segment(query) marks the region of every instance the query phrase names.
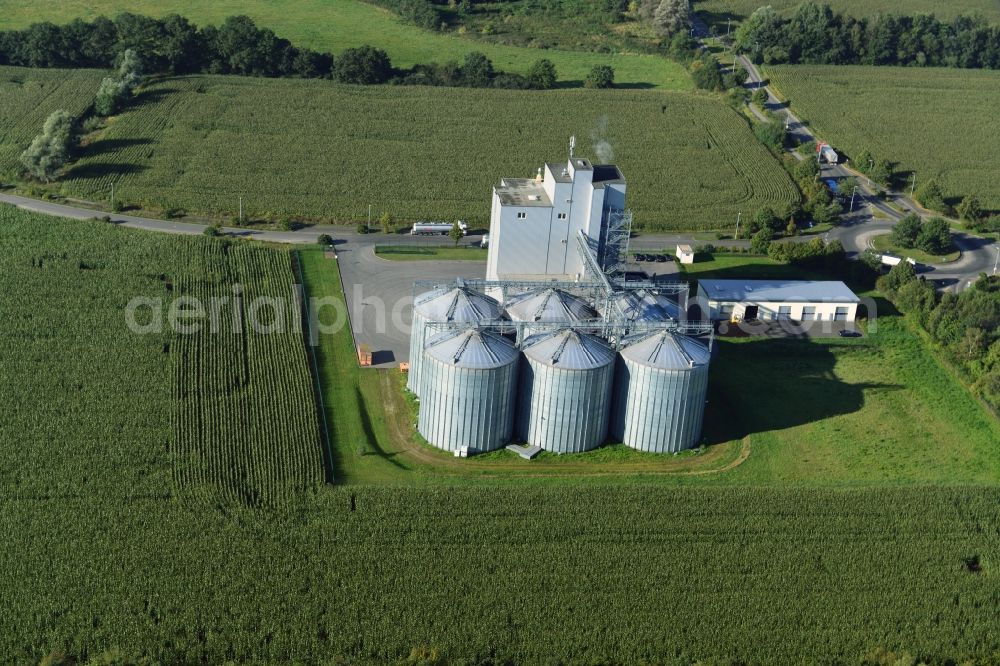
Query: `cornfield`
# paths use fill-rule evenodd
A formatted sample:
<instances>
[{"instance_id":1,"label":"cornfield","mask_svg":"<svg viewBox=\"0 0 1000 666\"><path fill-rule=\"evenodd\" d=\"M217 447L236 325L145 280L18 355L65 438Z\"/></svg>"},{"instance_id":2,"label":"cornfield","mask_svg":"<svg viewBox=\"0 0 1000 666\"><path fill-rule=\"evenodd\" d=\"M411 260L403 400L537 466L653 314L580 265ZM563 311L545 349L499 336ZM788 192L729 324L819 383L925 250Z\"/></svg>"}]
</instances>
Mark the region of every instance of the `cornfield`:
<instances>
[{"instance_id":1,"label":"cornfield","mask_svg":"<svg viewBox=\"0 0 1000 666\"><path fill-rule=\"evenodd\" d=\"M3 348L0 447L0 488L19 497L69 496L162 497L223 497L253 505L279 506L324 482L321 440L311 377L291 288L289 253L256 246L229 245L200 238L181 240L90 223L59 221L0 205L0 264L5 285L0 303L0 344ZM242 286L246 303L265 295L280 303L286 327L272 334L234 333L231 310L224 310L216 333L206 324L199 333L177 334L167 324L167 312L176 298L196 296L208 310L211 296L232 296L234 283ZM132 297L160 299L165 326L140 335L127 328L126 312ZM137 310L136 318L144 321L153 317L151 307Z\"/></svg>"},{"instance_id":2,"label":"cornfield","mask_svg":"<svg viewBox=\"0 0 1000 666\"><path fill-rule=\"evenodd\" d=\"M63 109L78 117L92 104L98 86L104 73L97 70L60 70L28 69L0 66L0 179L12 180L21 172L19 156L41 129L46 118L55 110Z\"/></svg>"},{"instance_id":3,"label":"cornfield","mask_svg":"<svg viewBox=\"0 0 1000 666\"><path fill-rule=\"evenodd\" d=\"M213 242L202 248L206 273L196 277L185 275L175 283L174 294L195 299L202 304L218 303L217 329L176 335L172 354L174 402L173 437L174 478L178 488L204 490L214 497L220 487L228 499L254 504L276 505L298 492L316 487L323 482L319 421L302 333L300 313L292 287L288 253L245 245L232 247Z\"/></svg>"},{"instance_id":4,"label":"cornfield","mask_svg":"<svg viewBox=\"0 0 1000 666\"><path fill-rule=\"evenodd\" d=\"M896 162L905 187L910 183L910 172L916 171L916 186L935 178L948 197L957 200L968 194L977 193L986 209L1000 210L1000 167L995 157L1000 147L1000 136L996 129L996 110L1000 97L1000 73L994 71L927 68L792 65L767 67L766 74L790 101L793 109L809 122L819 136L850 157L867 150L876 158Z\"/></svg>"},{"instance_id":5,"label":"cornfield","mask_svg":"<svg viewBox=\"0 0 1000 666\"><path fill-rule=\"evenodd\" d=\"M1000 596L1000 493L995 486L964 487L670 487L651 479L536 478L505 485L483 478L413 479L421 487L325 486L305 353L294 323L283 333L243 335L235 324L193 333L134 334L124 324L131 297L230 296L223 322L250 309L251 298L290 296L289 254L265 247L156 235L94 223L52 219L0 206L0 387L0 531L5 537L0 553L0 660L12 663L38 662L51 653L111 661L174 663L388 663L436 653L455 663L857 663L870 654L911 654L932 663L993 663L1000 651L995 612ZM290 305L280 313L291 322L300 310ZM237 306L234 284L244 286Z\"/></svg>"},{"instance_id":6,"label":"cornfield","mask_svg":"<svg viewBox=\"0 0 1000 666\"><path fill-rule=\"evenodd\" d=\"M677 92L641 91L515 91L404 87L348 87L323 81L277 80L202 76L163 80L149 87L134 108L122 113L65 176L64 193L107 203L113 181L118 199L155 209L180 208L228 217L236 214L241 195L245 213L252 217L290 216L339 222L366 219L369 204L404 221L424 219L466 219L481 226L488 221L490 190L503 177L532 177L544 160L565 160L570 135L577 135L578 155L619 163L627 179L637 226L652 229L720 229L734 226L738 212L748 215L765 206L778 207L799 195L782 168L756 140L745 120L714 96Z\"/></svg>"},{"instance_id":7,"label":"cornfield","mask_svg":"<svg viewBox=\"0 0 1000 666\"><path fill-rule=\"evenodd\" d=\"M994 663L999 649L995 614L1000 587L996 573L1000 496L996 489L929 488L848 490L668 488L644 485L601 486L579 483L473 488L335 487L307 499L300 511L280 517L243 507L193 512L166 500L104 501L86 496L6 501L0 524L7 536L0 558L3 569L0 652L10 662L36 661L53 649L94 656L116 648L120 655L162 663L400 663L417 647L447 656L449 663L561 663L864 664L863 657L881 651L919 658L925 663Z\"/></svg>"}]
</instances>

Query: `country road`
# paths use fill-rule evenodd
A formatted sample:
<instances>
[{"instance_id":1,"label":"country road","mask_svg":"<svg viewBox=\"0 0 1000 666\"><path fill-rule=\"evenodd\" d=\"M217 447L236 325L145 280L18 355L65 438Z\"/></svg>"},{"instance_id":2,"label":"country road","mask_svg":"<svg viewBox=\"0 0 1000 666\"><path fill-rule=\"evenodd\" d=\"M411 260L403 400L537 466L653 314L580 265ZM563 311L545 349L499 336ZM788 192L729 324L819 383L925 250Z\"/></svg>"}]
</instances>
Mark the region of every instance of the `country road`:
<instances>
[{"instance_id":1,"label":"country road","mask_svg":"<svg viewBox=\"0 0 1000 666\"><path fill-rule=\"evenodd\" d=\"M900 192L887 192L887 201L879 197L865 176L844 164L821 166L821 178L839 180L854 176L859 184L854 210L844 216L843 223L829 232L829 238L840 240L849 254L855 256L869 248L871 240L876 235L890 232L894 223L910 212L925 217L933 215ZM959 291L965 288L981 274L995 272L1000 256L1000 245L987 239L953 230L955 244L961 252L961 257L953 263L919 267L920 272L942 289ZM815 135L766 84L760 70L745 56L739 55L737 60L748 72L747 88L756 89L763 86L768 96L765 107L784 122L789 136L798 144L818 140ZM750 109L759 120L766 120L765 116L750 104Z\"/></svg>"},{"instance_id":2,"label":"country road","mask_svg":"<svg viewBox=\"0 0 1000 666\"><path fill-rule=\"evenodd\" d=\"M279 231L226 227L221 231L229 236L277 243L314 244L322 234L330 235L340 246L362 248L382 243L422 245L436 245L449 240L441 237L412 236L404 232L389 236L379 233L361 234L349 225L312 225L293 231ZM81 206L73 206L0 192L0 201L43 214L79 219L109 216L113 223L126 227L161 233L188 235L202 234L208 225L203 223L156 219L118 213L111 214ZM844 215L842 224L823 235L826 240L839 240L850 256L857 256L867 248L872 236L890 231L893 222L903 216L862 187L854 212ZM993 271L996 245L977 237L956 233L955 240L962 252L961 259L953 263L936 267L922 267L922 271L941 288L963 289L981 273ZM663 247L681 244L697 245L707 242L690 233L637 234L630 242L631 249L642 251L662 251ZM791 131L812 140L809 131L771 95L769 103L779 115L783 113L792 127ZM841 165L827 166L823 170L823 177L839 179L854 174ZM710 240L714 246L748 247L749 240ZM483 232L474 230L463 240L463 244L478 244ZM751 65L748 69L754 82L759 83L761 74ZM793 238L786 242L806 242L815 236L804 235ZM875 207L886 220L876 220L868 208ZM661 266L669 272L674 270L672 265Z\"/></svg>"}]
</instances>

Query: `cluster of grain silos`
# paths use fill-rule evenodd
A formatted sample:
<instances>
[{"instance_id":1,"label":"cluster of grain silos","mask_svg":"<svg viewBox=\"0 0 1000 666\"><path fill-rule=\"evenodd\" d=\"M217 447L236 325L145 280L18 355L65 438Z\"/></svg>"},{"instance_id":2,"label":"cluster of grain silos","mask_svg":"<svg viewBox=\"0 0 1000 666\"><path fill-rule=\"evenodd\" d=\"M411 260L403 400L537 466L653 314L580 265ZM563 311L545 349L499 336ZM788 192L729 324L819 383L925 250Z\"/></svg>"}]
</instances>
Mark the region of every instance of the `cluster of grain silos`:
<instances>
[{"instance_id":1,"label":"cluster of grain silos","mask_svg":"<svg viewBox=\"0 0 1000 666\"><path fill-rule=\"evenodd\" d=\"M700 438L710 357L709 348L701 342L670 330L681 309L674 301L650 290L616 291L601 302L608 327L603 329L594 303L563 290L546 288L518 294L501 303L463 285L430 291L416 300L411 338L409 387L420 399L418 431L439 449L491 451L517 439L559 454L592 450L610 439L640 450L660 453L675 452L695 446ZM623 334L631 329L638 321L646 326L645 333Z\"/></svg>"}]
</instances>

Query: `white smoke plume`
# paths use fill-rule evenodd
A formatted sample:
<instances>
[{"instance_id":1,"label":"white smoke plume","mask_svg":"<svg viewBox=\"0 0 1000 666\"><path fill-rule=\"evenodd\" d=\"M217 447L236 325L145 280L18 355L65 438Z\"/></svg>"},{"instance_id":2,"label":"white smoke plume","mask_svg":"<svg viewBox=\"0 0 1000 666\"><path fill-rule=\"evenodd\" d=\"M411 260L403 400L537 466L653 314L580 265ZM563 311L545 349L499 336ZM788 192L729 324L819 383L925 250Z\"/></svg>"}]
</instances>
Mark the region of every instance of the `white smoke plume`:
<instances>
[{"instance_id":1,"label":"white smoke plume","mask_svg":"<svg viewBox=\"0 0 1000 666\"><path fill-rule=\"evenodd\" d=\"M590 133L590 137L593 151L599 163L611 163L614 159L614 152L608 132L608 118L606 115L598 118L594 127Z\"/></svg>"}]
</instances>

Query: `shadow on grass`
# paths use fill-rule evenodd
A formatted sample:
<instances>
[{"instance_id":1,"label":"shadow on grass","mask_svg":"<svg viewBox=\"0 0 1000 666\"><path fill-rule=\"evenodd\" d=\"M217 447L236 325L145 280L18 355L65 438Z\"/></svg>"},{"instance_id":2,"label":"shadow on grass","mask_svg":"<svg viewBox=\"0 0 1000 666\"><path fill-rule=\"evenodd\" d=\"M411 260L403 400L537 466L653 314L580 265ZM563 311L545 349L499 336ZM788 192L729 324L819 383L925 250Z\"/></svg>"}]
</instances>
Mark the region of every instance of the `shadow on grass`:
<instances>
[{"instance_id":1,"label":"shadow on grass","mask_svg":"<svg viewBox=\"0 0 1000 666\"><path fill-rule=\"evenodd\" d=\"M129 104L126 111L144 106L144 105L157 103L171 94L180 92L180 88L162 87L146 89L137 94Z\"/></svg>"},{"instance_id":2,"label":"shadow on grass","mask_svg":"<svg viewBox=\"0 0 1000 666\"><path fill-rule=\"evenodd\" d=\"M356 387L355 392L358 405L362 428L369 445L369 446L361 455L373 454L402 469L407 467L395 459L396 453L391 453L387 452L381 447L375 434L368 407L360 388Z\"/></svg>"},{"instance_id":3,"label":"shadow on grass","mask_svg":"<svg viewBox=\"0 0 1000 666\"><path fill-rule=\"evenodd\" d=\"M66 172L66 177L76 179L98 179L110 176L119 176L139 173L148 169L148 167L141 165L110 162L89 162L74 166Z\"/></svg>"},{"instance_id":4,"label":"shadow on grass","mask_svg":"<svg viewBox=\"0 0 1000 666\"><path fill-rule=\"evenodd\" d=\"M783 339L758 339L738 343L719 341L718 354L712 365L705 419L704 438L706 444L717 444L740 439L756 433L782 430L856 412L864 407L865 391L875 390L886 391L899 390L901 386L876 383L849 383L839 380L834 373L838 353L869 353L870 345L864 342L845 345Z\"/></svg>"},{"instance_id":5,"label":"shadow on grass","mask_svg":"<svg viewBox=\"0 0 1000 666\"><path fill-rule=\"evenodd\" d=\"M695 4L693 8L698 18L702 20L710 28L714 25L717 29L717 33L724 36L727 28L731 29L734 25L739 23L744 17L735 13L724 11L710 11L699 8L698 4ZM727 21L732 23L727 25Z\"/></svg>"},{"instance_id":6,"label":"shadow on grass","mask_svg":"<svg viewBox=\"0 0 1000 666\"><path fill-rule=\"evenodd\" d=\"M148 138L116 138L112 139L101 139L88 144L84 152L87 158L107 153L111 153L128 147L153 144L152 140Z\"/></svg>"}]
</instances>

